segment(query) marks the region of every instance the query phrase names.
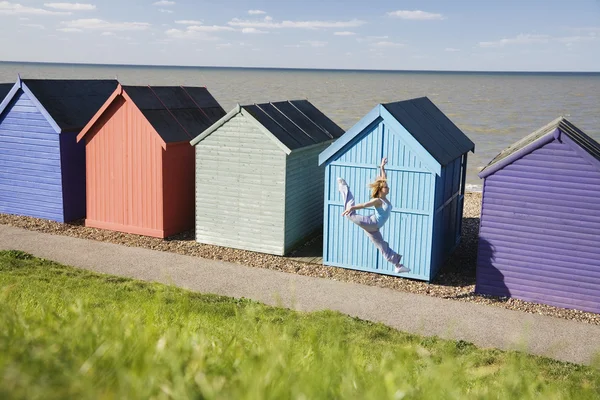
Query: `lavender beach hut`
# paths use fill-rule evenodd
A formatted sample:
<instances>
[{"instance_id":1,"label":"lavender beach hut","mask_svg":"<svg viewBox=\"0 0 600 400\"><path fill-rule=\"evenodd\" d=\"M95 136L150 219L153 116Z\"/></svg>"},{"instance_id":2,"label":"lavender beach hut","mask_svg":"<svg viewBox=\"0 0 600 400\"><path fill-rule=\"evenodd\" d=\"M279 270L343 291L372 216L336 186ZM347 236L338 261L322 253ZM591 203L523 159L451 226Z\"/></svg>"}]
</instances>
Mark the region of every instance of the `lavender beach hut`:
<instances>
[{"instance_id":1,"label":"lavender beach hut","mask_svg":"<svg viewBox=\"0 0 600 400\"><path fill-rule=\"evenodd\" d=\"M464 199L467 153L474 150L474 144L451 120L426 97L378 105L319 156L319 163L325 167L323 264L327 265L396 276L393 265L385 260L360 228L341 216L343 209L342 197L338 191L337 177L343 177L354 193L357 203L368 201L369 193L367 186L378 174L378 166L382 157L388 157L387 175L393 209L388 221L381 231L383 238L391 248L403 256L402 261L412 271L401 276L428 281L433 279L446 259L460 241ZM370 214L373 210L358 210L359 214Z\"/></svg>"},{"instance_id":2,"label":"lavender beach hut","mask_svg":"<svg viewBox=\"0 0 600 400\"><path fill-rule=\"evenodd\" d=\"M600 313L600 145L567 120L561 117L504 150L479 173L484 182L476 277L476 292L496 296L508 296L528 301Z\"/></svg>"},{"instance_id":3,"label":"lavender beach hut","mask_svg":"<svg viewBox=\"0 0 600 400\"><path fill-rule=\"evenodd\" d=\"M116 88L117 80L67 80L19 79L10 88L5 96L0 98L0 213L13 214L47 219L63 222L79 219L85 217L85 147L75 141L77 134ZM0 90L6 90L4 84Z\"/></svg>"}]
</instances>

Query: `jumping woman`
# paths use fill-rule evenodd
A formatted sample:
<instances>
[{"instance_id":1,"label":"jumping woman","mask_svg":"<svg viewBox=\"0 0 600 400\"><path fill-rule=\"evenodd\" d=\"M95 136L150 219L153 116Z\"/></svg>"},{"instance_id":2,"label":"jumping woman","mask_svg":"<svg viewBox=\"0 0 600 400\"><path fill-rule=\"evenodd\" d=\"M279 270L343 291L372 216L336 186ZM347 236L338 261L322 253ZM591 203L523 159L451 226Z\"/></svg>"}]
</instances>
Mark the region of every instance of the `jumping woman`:
<instances>
[{"instance_id":1,"label":"jumping woman","mask_svg":"<svg viewBox=\"0 0 600 400\"><path fill-rule=\"evenodd\" d=\"M344 179L338 177L338 187L344 199L344 210L341 216L344 216L364 230L369 238L375 245L388 262L394 264L396 273L405 273L411 270L400 263L402 256L392 250L382 237L380 230L389 218L392 209L392 205L386 197L389 193L389 188L387 184L387 178L384 166L387 162L387 158L383 158L380 165L380 174L373 183L370 184L371 192L371 200L365 203L360 204L356 204L353 195ZM355 210L374 207L375 213L367 216L356 214Z\"/></svg>"}]
</instances>

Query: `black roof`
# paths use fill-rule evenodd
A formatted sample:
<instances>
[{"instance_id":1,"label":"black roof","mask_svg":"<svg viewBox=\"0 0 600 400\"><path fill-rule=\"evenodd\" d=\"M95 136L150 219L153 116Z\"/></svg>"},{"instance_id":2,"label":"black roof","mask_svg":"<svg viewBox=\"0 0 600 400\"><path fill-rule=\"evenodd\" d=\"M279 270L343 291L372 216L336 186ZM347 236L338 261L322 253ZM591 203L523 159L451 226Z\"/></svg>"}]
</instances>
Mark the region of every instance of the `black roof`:
<instances>
[{"instance_id":1,"label":"black roof","mask_svg":"<svg viewBox=\"0 0 600 400\"><path fill-rule=\"evenodd\" d=\"M474 143L430 100L426 97L412 99L391 103L382 104L402 125L443 167L466 153L474 150Z\"/></svg>"},{"instance_id":2,"label":"black roof","mask_svg":"<svg viewBox=\"0 0 600 400\"><path fill-rule=\"evenodd\" d=\"M63 80L41 79L23 79L22 81L33 94L63 131L79 131L85 126L116 89L118 82L114 80Z\"/></svg>"},{"instance_id":3,"label":"black roof","mask_svg":"<svg viewBox=\"0 0 600 400\"><path fill-rule=\"evenodd\" d=\"M545 136L552 133L557 129L566 135L596 159L600 161L600 144L582 131L564 117L559 117L546 125L511 145L502 151L479 172L482 173L494 165L498 164L512 155L521 149L535 142Z\"/></svg>"},{"instance_id":4,"label":"black roof","mask_svg":"<svg viewBox=\"0 0 600 400\"><path fill-rule=\"evenodd\" d=\"M0 103L1 103L14 85L15 85L14 82L12 83L0 83Z\"/></svg>"},{"instance_id":5,"label":"black roof","mask_svg":"<svg viewBox=\"0 0 600 400\"><path fill-rule=\"evenodd\" d=\"M223 109L205 87L161 86L123 86L124 90L136 105L157 132L166 143L189 141L200 134L226 114Z\"/></svg>"},{"instance_id":6,"label":"black roof","mask_svg":"<svg viewBox=\"0 0 600 400\"><path fill-rule=\"evenodd\" d=\"M344 130L327 117L307 100L293 100L240 106L251 115L287 147L292 150L336 139L344 134Z\"/></svg>"}]
</instances>

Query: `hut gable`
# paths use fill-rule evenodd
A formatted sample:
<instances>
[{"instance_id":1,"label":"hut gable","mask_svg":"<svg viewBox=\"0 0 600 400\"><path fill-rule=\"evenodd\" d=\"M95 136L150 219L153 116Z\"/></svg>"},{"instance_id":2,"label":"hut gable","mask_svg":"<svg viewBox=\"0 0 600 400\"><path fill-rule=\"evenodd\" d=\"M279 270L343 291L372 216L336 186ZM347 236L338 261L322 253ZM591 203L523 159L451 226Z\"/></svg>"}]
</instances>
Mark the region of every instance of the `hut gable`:
<instances>
[{"instance_id":1,"label":"hut gable","mask_svg":"<svg viewBox=\"0 0 600 400\"><path fill-rule=\"evenodd\" d=\"M399 167L411 168L434 171L437 168L428 168L428 164L422 160L431 158L421 156L424 150L410 135L407 130L400 125L393 123L396 121L388 121L382 118L378 118L359 135L353 140L351 145L347 147L338 153L336 163L355 163L369 165L378 164L381 160L382 155L381 150L383 148L388 149L389 157L389 162Z\"/></svg>"},{"instance_id":2,"label":"hut gable","mask_svg":"<svg viewBox=\"0 0 600 400\"><path fill-rule=\"evenodd\" d=\"M165 144L173 143L188 142L211 125L226 113L205 87L165 86L119 86L108 101L96 114L78 136L78 141L86 135L111 104L122 96L133 104L153 128Z\"/></svg>"},{"instance_id":3,"label":"hut gable","mask_svg":"<svg viewBox=\"0 0 600 400\"><path fill-rule=\"evenodd\" d=\"M600 145L564 118L559 118L504 150L487 165L479 175L484 178L483 198L478 250L476 289L478 293L519 298L524 300L600 313L600 250L597 245L600 233L600 163L598 157Z\"/></svg>"},{"instance_id":4,"label":"hut gable","mask_svg":"<svg viewBox=\"0 0 600 400\"><path fill-rule=\"evenodd\" d=\"M588 159L593 166L600 165L596 160L600 162L600 145L590 137L574 125L564 117L560 117L508 147L501 152L493 159L480 171L479 176L484 178L492 174L531 152L557 139L560 139L560 135L564 135L568 138L567 143L571 144L572 149Z\"/></svg>"},{"instance_id":5,"label":"hut gable","mask_svg":"<svg viewBox=\"0 0 600 400\"><path fill-rule=\"evenodd\" d=\"M427 97L419 98L391 103L381 104L376 107L329 148L319 156L319 163L323 164L349 150L358 153L362 153L371 158L368 162L377 162L372 152L373 148L367 149L359 145L357 150L353 149L357 142L363 141L371 147L373 141L368 136L384 137L380 134L386 131L401 137L401 145L406 152L393 151L389 154L395 154L403 159L396 161L402 164L412 164L421 163L420 167L426 167L440 175L443 168L469 151L474 151L474 145L467 136L448 119Z\"/></svg>"},{"instance_id":6,"label":"hut gable","mask_svg":"<svg viewBox=\"0 0 600 400\"><path fill-rule=\"evenodd\" d=\"M295 150L333 140L338 138L344 133L342 129L306 100L292 100L279 102L237 106L221 120L217 122L201 135L190 143L194 146L211 134L230 119L240 113L250 120L263 132L272 139L276 141L282 150L288 154Z\"/></svg>"}]
</instances>

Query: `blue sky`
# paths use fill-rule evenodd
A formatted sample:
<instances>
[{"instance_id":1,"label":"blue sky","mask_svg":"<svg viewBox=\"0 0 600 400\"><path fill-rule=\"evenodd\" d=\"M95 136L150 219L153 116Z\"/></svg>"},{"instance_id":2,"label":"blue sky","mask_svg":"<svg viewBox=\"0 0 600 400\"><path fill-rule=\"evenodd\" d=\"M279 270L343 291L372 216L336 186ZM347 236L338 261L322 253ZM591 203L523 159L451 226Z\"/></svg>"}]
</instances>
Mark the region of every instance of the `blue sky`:
<instances>
[{"instance_id":1,"label":"blue sky","mask_svg":"<svg viewBox=\"0 0 600 400\"><path fill-rule=\"evenodd\" d=\"M340 1L318 0L293 1L161 0L79 0L75 2L60 0L0 0L0 60L122 64L313 68L424 70L549 71L600 71L600 0L464 0Z\"/></svg>"}]
</instances>

